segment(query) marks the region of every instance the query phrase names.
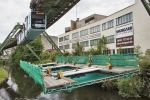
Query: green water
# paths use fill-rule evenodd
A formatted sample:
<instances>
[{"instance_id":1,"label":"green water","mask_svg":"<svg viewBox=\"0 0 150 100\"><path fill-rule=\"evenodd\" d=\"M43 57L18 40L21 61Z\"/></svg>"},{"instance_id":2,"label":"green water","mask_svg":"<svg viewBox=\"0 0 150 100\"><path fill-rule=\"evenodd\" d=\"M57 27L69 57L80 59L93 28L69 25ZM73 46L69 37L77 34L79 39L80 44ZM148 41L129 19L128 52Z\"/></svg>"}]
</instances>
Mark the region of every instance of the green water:
<instances>
[{"instance_id":1,"label":"green water","mask_svg":"<svg viewBox=\"0 0 150 100\"><path fill-rule=\"evenodd\" d=\"M108 74L104 73L106 74L103 73L95 72L91 73L84 74L86 75L79 78L73 78L73 80L75 80L79 83L87 82L92 81L103 78L111 76L111 74L106 73Z\"/></svg>"}]
</instances>

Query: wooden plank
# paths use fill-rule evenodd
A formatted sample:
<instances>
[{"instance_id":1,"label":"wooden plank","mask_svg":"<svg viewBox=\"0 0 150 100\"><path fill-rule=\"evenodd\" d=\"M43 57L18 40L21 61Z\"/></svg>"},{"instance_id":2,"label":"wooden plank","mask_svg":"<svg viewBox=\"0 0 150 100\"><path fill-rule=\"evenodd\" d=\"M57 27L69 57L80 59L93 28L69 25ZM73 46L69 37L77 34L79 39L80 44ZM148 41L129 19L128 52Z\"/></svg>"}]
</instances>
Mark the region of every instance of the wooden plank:
<instances>
[{"instance_id":1,"label":"wooden plank","mask_svg":"<svg viewBox=\"0 0 150 100\"><path fill-rule=\"evenodd\" d=\"M59 86L69 83L70 83L70 82L64 79L55 79L54 77L46 76L48 77L44 77L44 79L45 87L48 88L52 87Z\"/></svg>"},{"instance_id":2,"label":"wooden plank","mask_svg":"<svg viewBox=\"0 0 150 100\"><path fill-rule=\"evenodd\" d=\"M71 83L76 82L76 81L63 76L60 77L60 78L65 80Z\"/></svg>"}]
</instances>

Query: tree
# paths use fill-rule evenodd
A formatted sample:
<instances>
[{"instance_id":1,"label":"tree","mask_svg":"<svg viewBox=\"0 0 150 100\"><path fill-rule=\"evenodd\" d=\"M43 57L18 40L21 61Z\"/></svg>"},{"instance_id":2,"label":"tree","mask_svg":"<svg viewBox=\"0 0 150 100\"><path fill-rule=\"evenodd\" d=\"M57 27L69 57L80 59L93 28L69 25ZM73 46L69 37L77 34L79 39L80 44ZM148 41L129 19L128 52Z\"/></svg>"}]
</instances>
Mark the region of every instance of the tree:
<instances>
[{"instance_id":1,"label":"tree","mask_svg":"<svg viewBox=\"0 0 150 100\"><path fill-rule=\"evenodd\" d=\"M17 46L13 53L11 55L12 59L12 63L19 65L20 60L29 61L30 62L34 62L38 61L38 60L26 46ZM42 53L43 49L43 46L39 38L36 38L35 40L29 43L29 45L32 49L38 56Z\"/></svg>"},{"instance_id":2,"label":"tree","mask_svg":"<svg viewBox=\"0 0 150 100\"><path fill-rule=\"evenodd\" d=\"M107 50L107 45L106 47L107 42L105 36L104 38L104 34L101 39L98 40L100 41L98 41L96 46L93 48L92 45L90 50L89 48L89 53L92 55L96 55L103 54L103 51L106 50Z\"/></svg>"},{"instance_id":3,"label":"tree","mask_svg":"<svg viewBox=\"0 0 150 100\"><path fill-rule=\"evenodd\" d=\"M145 56L141 56L140 54L139 64L140 70L140 74L136 76L132 76L134 77L119 80L117 84L118 85L119 93L121 96L126 97L137 97L137 98L141 96L145 96L150 98L150 75L146 74L149 72L150 74L150 49L149 49L145 52ZM139 53L140 50L139 45L138 48L136 49Z\"/></svg>"},{"instance_id":4,"label":"tree","mask_svg":"<svg viewBox=\"0 0 150 100\"><path fill-rule=\"evenodd\" d=\"M78 41L76 47L73 47L73 49L72 54L76 56L78 56L83 55L84 51L84 48Z\"/></svg>"},{"instance_id":5,"label":"tree","mask_svg":"<svg viewBox=\"0 0 150 100\"><path fill-rule=\"evenodd\" d=\"M71 55L68 51L64 50L63 51L63 56L67 56Z\"/></svg>"},{"instance_id":6,"label":"tree","mask_svg":"<svg viewBox=\"0 0 150 100\"><path fill-rule=\"evenodd\" d=\"M122 51L121 45L118 50L117 54L121 54L121 49Z\"/></svg>"},{"instance_id":7,"label":"tree","mask_svg":"<svg viewBox=\"0 0 150 100\"><path fill-rule=\"evenodd\" d=\"M140 46L138 45L134 47L134 53L138 54L140 57L143 53Z\"/></svg>"},{"instance_id":8,"label":"tree","mask_svg":"<svg viewBox=\"0 0 150 100\"><path fill-rule=\"evenodd\" d=\"M141 84L143 84L140 77L138 76L134 76L130 78L121 79L117 81L119 82L117 83L119 91L119 95L120 95L127 98L132 97L134 97L139 98L142 91L143 85Z\"/></svg>"}]
</instances>

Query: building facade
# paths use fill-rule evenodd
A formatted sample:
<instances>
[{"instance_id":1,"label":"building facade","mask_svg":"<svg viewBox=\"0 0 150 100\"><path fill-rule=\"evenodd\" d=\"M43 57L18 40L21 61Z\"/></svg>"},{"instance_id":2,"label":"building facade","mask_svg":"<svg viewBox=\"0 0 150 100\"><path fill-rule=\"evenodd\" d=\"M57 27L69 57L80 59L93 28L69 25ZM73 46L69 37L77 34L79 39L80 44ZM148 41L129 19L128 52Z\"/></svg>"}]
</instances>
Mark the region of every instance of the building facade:
<instances>
[{"instance_id":1,"label":"building facade","mask_svg":"<svg viewBox=\"0 0 150 100\"><path fill-rule=\"evenodd\" d=\"M45 37L46 36L41 35L39 36L44 48L43 51L44 52L51 52L55 50L55 49ZM58 37L54 36L50 36L50 37L57 46L58 44Z\"/></svg>"},{"instance_id":2,"label":"building facade","mask_svg":"<svg viewBox=\"0 0 150 100\"><path fill-rule=\"evenodd\" d=\"M110 15L111 16L104 16L100 15L97 17L95 17L99 15L92 15L91 16L81 20L77 20L75 24L76 24L76 29L72 30L58 36L58 45L61 50L66 50L70 52L72 52L73 47L75 47L77 42L77 41L84 46L85 50L87 50L92 47L90 46L94 46L96 45L98 40L103 36L106 38L107 42L107 47L109 51L110 54L117 54L119 48L121 48L121 53L126 54L130 53L134 53L134 47L138 45L141 46L141 50L144 52L148 49L150 48L150 44L149 46L150 40L150 17L147 12L142 3L141 0L135 0L135 4L134 4L115 13ZM99 18L98 20L96 19Z\"/></svg>"}]
</instances>

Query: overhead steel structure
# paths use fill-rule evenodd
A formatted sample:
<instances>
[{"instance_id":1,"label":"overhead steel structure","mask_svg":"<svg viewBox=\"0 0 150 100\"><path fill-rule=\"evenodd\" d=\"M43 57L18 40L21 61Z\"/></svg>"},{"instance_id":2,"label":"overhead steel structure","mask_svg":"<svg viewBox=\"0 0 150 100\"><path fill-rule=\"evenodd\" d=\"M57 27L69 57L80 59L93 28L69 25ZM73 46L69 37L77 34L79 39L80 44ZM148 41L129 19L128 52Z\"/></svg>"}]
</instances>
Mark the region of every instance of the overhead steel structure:
<instances>
[{"instance_id":1,"label":"overhead steel structure","mask_svg":"<svg viewBox=\"0 0 150 100\"><path fill-rule=\"evenodd\" d=\"M150 0L141 0L143 4L149 15L150 17Z\"/></svg>"},{"instance_id":2,"label":"overhead steel structure","mask_svg":"<svg viewBox=\"0 0 150 100\"><path fill-rule=\"evenodd\" d=\"M33 10L37 10L43 12L45 12L47 16L47 24L46 29L50 27L52 25L57 21L64 15L73 7L81 0L31 0L30 5L30 9ZM10 33L5 40L0 46L0 53L3 50L16 46L17 46L17 41L16 37L12 38L19 28L20 30L22 25L18 24L17 24ZM48 40L57 51L61 54L62 54L62 53L57 46L52 40L52 39L49 38L51 37L47 37ZM44 36L48 36L46 32L43 32Z\"/></svg>"},{"instance_id":3,"label":"overhead steel structure","mask_svg":"<svg viewBox=\"0 0 150 100\"><path fill-rule=\"evenodd\" d=\"M38 10L42 12L45 12L47 16L47 28L48 28L52 25L57 21L64 15L73 7L81 0L31 0L30 5L30 9L34 10Z\"/></svg>"},{"instance_id":4,"label":"overhead steel structure","mask_svg":"<svg viewBox=\"0 0 150 100\"><path fill-rule=\"evenodd\" d=\"M17 23L9 34L4 41L0 46L0 53L3 49L4 50L17 45L17 39L14 37L15 33L23 26L19 23Z\"/></svg>"}]
</instances>

